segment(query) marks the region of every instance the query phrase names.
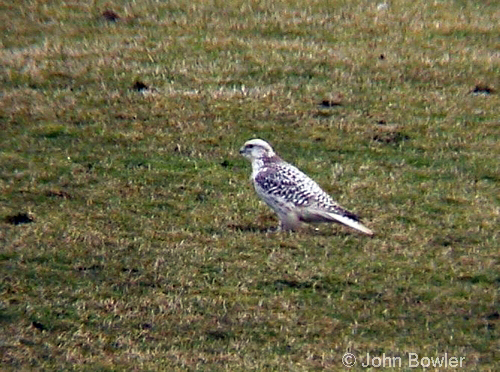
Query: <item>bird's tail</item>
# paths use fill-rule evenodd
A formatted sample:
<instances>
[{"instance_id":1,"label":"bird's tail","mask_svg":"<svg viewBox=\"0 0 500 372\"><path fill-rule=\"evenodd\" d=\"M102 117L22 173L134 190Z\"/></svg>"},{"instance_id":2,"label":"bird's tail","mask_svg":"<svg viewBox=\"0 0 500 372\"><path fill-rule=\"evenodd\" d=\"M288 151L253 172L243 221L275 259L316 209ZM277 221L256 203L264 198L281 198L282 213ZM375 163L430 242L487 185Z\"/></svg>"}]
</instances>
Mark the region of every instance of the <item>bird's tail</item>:
<instances>
[{"instance_id":1,"label":"bird's tail","mask_svg":"<svg viewBox=\"0 0 500 372\"><path fill-rule=\"evenodd\" d=\"M373 231L369 229L360 222L357 216L347 211L340 211L340 213L329 212L320 210L315 210L313 211L309 210L301 216L301 220L305 222L337 222L352 228L370 236L374 235Z\"/></svg>"},{"instance_id":2,"label":"bird's tail","mask_svg":"<svg viewBox=\"0 0 500 372\"><path fill-rule=\"evenodd\" d=\"M374 235L373 231L369 229L360 222L353 219L347 216L329 213L333 220L340 223L350 227L366 234L370 236Z\"/></svg>"}]
</instances>

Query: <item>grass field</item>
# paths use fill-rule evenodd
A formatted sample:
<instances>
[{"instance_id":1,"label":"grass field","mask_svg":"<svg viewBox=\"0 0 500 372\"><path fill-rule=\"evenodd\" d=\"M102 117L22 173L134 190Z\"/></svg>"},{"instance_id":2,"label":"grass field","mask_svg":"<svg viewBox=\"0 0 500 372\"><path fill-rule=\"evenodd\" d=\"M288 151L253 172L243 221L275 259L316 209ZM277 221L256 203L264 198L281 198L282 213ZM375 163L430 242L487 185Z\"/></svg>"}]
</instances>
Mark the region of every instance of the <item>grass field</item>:
<instances>
[{"instance_id":1,"label":"grass field","mask_svg":"<svg viewBox=\"0 0 500 372\"><path fill-rule=\"evenodd\" d=\"M433 357L464 357L462 368L440 367L444 370L498 370L500 366L499 312L500 264L499 245L500 205L500 98L500 6L498 1L390 1L387 7L372 1L112 1L24 1L0 4L1 49L0 56L0 365L2 370L293 370L343 370L342 357L347 351L358 358L353 370L370 370L361 364L389 367L379 358L401 358L400 370L410 370L411 353L418 353L420 370ZM237 151L246 140L257 137L268 140L282 157L305 171L346 208L359 214L376 235L371 239L342 226L323 225L291 234L267 232L279 222L269 208L259 201L249 181L250 165Z\"/></svg>"}]
</instances>

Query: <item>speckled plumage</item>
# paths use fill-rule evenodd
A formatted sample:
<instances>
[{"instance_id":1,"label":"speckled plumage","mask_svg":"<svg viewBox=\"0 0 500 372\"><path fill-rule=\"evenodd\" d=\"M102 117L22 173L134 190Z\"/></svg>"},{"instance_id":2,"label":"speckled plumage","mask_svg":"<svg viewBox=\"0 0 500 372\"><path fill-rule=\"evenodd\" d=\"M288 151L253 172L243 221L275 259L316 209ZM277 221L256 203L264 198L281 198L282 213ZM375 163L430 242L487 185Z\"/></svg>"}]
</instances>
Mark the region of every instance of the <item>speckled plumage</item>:
<instances>
[{"instance_id":1,"label":"speckled plumage","mask_svg":"<svg viewBox=\"0 0 500 372\"><path fill-rule=\"evenodd\" d=\"M270 145L263 140L255 139L246 142L244 146L240 149L240 153L252 161L252 181L256 191L263 201L275 211L280 219L280 227L285 230L295 230L303 222L337 222L349 226L366 234L373 235L372 231L365 227L356 215L343 208L330 197L327 193L322 190L318 184L297 168L285 162L275 154Z\"/></svg>"}]
</instances>

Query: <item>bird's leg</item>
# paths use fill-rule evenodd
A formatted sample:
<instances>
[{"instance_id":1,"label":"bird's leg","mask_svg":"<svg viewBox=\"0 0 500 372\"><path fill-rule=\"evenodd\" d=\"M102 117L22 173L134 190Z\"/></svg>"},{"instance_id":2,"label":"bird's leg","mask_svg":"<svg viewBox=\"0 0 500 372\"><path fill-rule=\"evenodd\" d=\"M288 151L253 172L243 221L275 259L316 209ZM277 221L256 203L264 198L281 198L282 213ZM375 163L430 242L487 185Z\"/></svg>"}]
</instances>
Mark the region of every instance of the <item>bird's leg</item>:
<instances>
[{"instance_id":1,"label":"bird's leg","mask_svg":"<svg viewBox=\"0 0 500 372\"><path fill-rule=\"evenodd\" d=\"M297 229L300 225L300 220L299 220L297 215L293 213L284 216L280 216L280 223L278 232L279 231L293 231Z\"/></svg>"}]
</instances>

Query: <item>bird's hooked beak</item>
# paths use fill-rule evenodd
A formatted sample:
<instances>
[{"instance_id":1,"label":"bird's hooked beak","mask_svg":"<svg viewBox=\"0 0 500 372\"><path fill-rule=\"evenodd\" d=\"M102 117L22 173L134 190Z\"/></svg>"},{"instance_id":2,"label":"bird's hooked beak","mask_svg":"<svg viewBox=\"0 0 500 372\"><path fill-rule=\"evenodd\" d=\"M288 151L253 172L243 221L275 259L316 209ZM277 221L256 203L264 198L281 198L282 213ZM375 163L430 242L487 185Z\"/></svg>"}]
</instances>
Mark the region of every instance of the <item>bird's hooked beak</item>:
<instances>
[{"instance_id":1,"label":"bird's hooked beak","mask_svg":"<svg viewBox=\"0 0 500 372\"><path fill-rule=\"evenodd\" d=\"M240 148L239 153L242 154L245 152L245 147L244 146Z\"/></svg>"}]
</instances>

